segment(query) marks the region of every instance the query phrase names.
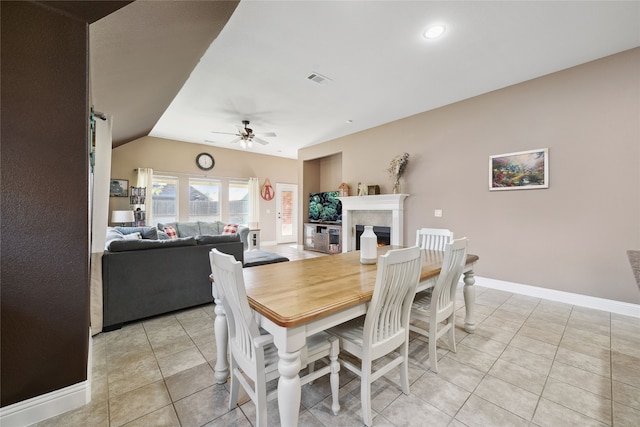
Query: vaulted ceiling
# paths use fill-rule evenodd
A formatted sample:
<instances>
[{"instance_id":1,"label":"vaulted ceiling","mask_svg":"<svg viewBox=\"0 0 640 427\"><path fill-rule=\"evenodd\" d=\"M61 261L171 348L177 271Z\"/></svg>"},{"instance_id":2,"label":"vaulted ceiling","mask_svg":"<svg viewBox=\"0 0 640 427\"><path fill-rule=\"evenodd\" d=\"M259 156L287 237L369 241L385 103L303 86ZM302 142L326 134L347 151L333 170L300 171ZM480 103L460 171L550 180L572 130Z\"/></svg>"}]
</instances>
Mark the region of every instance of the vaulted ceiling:
<instances>
[{"instance_id":1,"label":"vaulted ceiling","mask_svg":"<svg viewBox=\"0 0 640 427\"><path fill-rule=\"evenodd\" d=\"M92 102L97 110L112 115L114 147L148 135L225 148L241 149L235 134L246 119L255 133L275 133L277 137L261 137L268 145L253 144L252 151L296 159L298 149L406 117L640 46L640 2L636 1L318 1L144 1L138 0L91 24L90 42ZM440 39L426 40L422 32L433 23L444 23L446 31ZM309 78L313 73L327 79L321 84Z\"/></svg>"}]
</instances>

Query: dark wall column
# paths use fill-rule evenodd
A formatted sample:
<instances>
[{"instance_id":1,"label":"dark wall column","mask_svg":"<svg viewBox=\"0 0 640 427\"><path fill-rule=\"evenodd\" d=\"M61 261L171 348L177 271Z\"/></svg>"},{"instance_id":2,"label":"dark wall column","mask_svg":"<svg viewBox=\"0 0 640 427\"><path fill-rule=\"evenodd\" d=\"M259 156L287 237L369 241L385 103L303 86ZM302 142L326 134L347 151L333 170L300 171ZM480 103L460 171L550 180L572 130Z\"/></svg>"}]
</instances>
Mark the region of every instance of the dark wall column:
<instances>
[{"instance_id":1,"label":"dark wall column","mask_svg":"<svg viewBox=\"0 0 640 427\"><path fill-rule=\"evenodd\" d=\"M1 126L0 165L1 192L0 243L0 319L1 407L75 384L86 380L89 326L88 165L88 24L41 4L19 1L1 1Z\"/></svg>"}]
</instances>

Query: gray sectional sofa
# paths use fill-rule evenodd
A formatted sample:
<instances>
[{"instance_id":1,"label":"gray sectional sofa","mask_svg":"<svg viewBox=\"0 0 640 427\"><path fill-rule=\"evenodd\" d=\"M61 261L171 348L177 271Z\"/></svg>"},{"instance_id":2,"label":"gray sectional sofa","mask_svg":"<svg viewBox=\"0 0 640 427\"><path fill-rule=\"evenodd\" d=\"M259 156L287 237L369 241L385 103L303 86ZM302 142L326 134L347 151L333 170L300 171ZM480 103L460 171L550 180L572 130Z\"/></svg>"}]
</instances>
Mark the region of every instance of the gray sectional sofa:
<instances>
[{"instance_id":1,"label":"gray sectional sofa","mask_svg":"<svg viewBox=\"0 0 640 427\"><path fill-rule=\"evenodd\" d=\"M225 235L213 233L213 225L205 225L201 230L207 230L211 234L202 234L186 235L191 227L174 223L180 237L173 239L162 239L156 227L119 227L109 228L107 234L107 246L102 258L103 298L103 332L120 328L124 323L194 306L212 302L211 287L209 280L211 272L208 252L213 248L232 255L239 261L244 262L244 251L248 227L243 242L241 229L237 234Z\"/></svg>"}]
</instances>

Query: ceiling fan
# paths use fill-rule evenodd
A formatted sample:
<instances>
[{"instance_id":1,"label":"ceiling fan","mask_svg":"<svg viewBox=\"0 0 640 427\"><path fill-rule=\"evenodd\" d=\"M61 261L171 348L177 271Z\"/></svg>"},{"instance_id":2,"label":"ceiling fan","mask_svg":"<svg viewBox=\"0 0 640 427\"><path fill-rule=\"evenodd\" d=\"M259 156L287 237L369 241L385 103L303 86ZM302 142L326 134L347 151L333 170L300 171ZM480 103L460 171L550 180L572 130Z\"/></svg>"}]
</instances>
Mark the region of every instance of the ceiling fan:
<instances>
[{"instance_id":1,"label":"ceiling fan","mask_svg":"<svg viewBox=\"0 0 640 427\"><path fill-rule=\"evenodd\" d=\"M269 142L256 136L259 135L266 137L274 137L278 136L273 132L261 133L256 134L251 128L247 127L250 123L249 120L243 120L242 122L243 126L237 125L238 131L237 133L219 132L214 131L211 133L225 134L230 135L234 135L238 138L236 138L229 143L235 143L240 142L241 147L244 149L248 148L252 148L254 141L263 145L269 144Z\"/></svg>"}]
</instances>

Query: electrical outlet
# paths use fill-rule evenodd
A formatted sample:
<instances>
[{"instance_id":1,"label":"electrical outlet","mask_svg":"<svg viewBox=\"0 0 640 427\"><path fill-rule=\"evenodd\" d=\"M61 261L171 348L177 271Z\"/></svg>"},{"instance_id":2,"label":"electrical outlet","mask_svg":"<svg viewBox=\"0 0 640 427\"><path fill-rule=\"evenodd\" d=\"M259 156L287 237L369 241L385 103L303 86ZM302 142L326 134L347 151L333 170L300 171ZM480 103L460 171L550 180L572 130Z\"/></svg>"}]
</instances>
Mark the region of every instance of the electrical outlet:
<instances>
[{"instance_id":1,"label":"electrical outlet","mask_svg":"<svg viewBox=\"0 0 640 427\"><path fill-rule=\"evenodd\" d=\"M442 217L443 215L443 211L440 209L436 209L434 212L434 216L437 217Z\"/></svg>"}]
</instances>

